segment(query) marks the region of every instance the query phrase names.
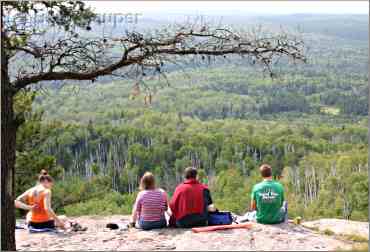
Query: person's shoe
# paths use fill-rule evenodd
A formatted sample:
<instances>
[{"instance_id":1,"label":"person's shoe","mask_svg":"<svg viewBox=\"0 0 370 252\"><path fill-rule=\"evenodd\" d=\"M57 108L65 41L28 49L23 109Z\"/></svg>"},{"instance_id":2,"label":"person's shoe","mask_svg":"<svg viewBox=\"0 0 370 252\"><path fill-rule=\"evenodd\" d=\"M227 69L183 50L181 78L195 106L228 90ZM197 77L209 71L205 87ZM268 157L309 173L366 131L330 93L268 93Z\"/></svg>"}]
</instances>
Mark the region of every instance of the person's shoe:
<instances>
[{"instance_id":1,"label":"person's shoe","mask_svg":"<svg viewBox=\"0 0 370 252\"><path fill-rule=\"evenodd\" d=\"M115 223L108 223L106 226L106 228L108 228L112 230L120 229L119 228L119 226Z\"/></svg>"},{"instance_id":2,"label":"person's shoe","mask_svg":"<svg viewBox=\"0 0 370 252\"><path fill-rule=\"evenodd\" d=\"M135 226L135 222L131 222L127 224L127 227L130 228L134 228Z\"/></svg>"},{"instance_id":3,"label":"person's shoe","mask_svg":"<svg viewBox=\"0 0 370 252\"><path fill-rule=\"evenodd\" d=\"M70 222L71 228L71 230L75 232L82 231L86 231L87 229L87 227L83 227L79 224L76 222Z\"/></svg>"}]
</instances>

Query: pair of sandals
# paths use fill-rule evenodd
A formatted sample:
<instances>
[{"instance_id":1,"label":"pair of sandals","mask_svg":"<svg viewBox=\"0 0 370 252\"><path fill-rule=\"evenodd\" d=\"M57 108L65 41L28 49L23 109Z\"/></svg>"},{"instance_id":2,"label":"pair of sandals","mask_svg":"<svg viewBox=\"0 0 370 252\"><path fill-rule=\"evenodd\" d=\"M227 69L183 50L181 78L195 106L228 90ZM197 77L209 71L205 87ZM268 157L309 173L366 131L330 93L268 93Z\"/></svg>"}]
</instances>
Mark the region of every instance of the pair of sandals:
<instances>
[{"instance_id":1,"label":"pair of sandals","mask_svg":"<svg viewBox=\"0 0 370 252\"><path fill-rule=\"evenodd\" d=\"M69 221L71 228L71 230L75 232L82 231L86 231L88 228L87 227L83 227L78 223L74 221Z\"/></svg>"}]
</instances>

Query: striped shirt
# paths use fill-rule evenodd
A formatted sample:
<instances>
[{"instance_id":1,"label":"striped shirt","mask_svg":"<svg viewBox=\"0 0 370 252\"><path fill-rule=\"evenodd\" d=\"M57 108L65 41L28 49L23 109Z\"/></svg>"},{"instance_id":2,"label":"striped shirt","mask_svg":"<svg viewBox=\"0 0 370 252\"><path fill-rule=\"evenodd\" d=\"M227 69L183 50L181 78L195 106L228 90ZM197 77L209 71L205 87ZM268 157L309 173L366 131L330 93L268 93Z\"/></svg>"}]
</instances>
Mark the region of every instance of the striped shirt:
<instances>
[{"instance_id":1,"label":"striped shirt","mask_svg":"<svg viewBox=\"0 0 370 252\"><path fill-rule=\"evenodd\" d=\"M153 190L147 190L141 191L138 195L135 203L138 216L139 220L146 221L158 221L165 218L164 212L167 210L167 197L165 192L161 189L155 189Z\"/></svg>"}]
</instances>

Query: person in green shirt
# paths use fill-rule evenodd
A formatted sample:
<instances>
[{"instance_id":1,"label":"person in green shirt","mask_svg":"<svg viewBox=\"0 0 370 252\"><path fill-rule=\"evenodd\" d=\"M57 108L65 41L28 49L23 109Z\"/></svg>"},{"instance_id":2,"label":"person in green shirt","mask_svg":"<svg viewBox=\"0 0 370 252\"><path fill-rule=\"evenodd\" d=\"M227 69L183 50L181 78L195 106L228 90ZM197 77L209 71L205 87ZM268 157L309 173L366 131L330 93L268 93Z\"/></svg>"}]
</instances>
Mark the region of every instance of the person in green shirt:
<instances>
[{"instance_id":1,"label":"person in green shirt","mask_svg":"<svg viewBox=\"0 0 370 252\"><path fill-rule=\"evenodd\" d=\"M253 188L251 198L251 210L256 212L256 222L264 224L274 224L284 222L287 220L287 204L284 200L284 189L282 185L278 182L272 179L272 168L268 164L264 164L260 167L260 171L263 178L263 181L257 184Z\"/></svg>"}]
</instances>

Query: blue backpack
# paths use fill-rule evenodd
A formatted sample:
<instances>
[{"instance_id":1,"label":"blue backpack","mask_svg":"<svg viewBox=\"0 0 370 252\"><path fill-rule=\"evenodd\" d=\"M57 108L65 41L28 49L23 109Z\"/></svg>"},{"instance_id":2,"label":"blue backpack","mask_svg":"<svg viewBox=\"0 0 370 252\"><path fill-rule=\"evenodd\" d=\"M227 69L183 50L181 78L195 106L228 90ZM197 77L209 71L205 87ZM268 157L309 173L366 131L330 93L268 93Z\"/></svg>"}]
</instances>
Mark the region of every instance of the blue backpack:
<instances>
[{"instance_id":1,"label":"blue backpack","mask_svg":"<svg viewBox=\"0 0 370 252\"><path fill-rule=\"evenodd\" d=\"M208 215L208 224L209 226L216 225L227 225L232 224L233 220L233 218L230 212L222 212L216 211L218 212L209 212Z\"/></svg>"}]
</instances>

